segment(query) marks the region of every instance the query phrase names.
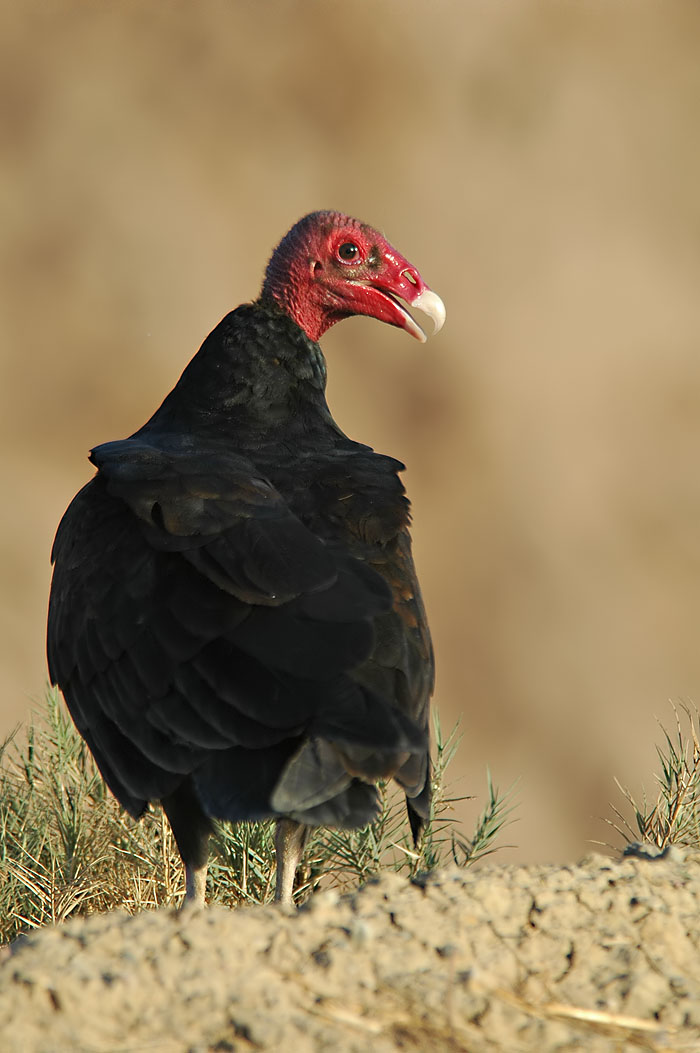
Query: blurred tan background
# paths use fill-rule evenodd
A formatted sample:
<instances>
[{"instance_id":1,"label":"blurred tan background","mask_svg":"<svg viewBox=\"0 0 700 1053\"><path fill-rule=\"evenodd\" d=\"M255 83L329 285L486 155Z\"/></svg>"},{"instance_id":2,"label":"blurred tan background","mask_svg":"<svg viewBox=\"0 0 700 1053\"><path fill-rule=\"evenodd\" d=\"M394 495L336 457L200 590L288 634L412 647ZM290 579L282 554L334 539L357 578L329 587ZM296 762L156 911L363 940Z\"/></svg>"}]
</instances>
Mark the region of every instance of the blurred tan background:
<instances>
[{"instance_id":1,"label":"blurred tan background","mask_svg":"<svg viewBox=\"0 0 700 1053\"><path fill-rule=\"evenodd\" d=\"M570 860L587 851L587 838L607 836L599 820L616 794L612 777L651 789L657 715L672 721L668 700L700 699L700 135L700 8L693 4L375 0L254 3L229 0L5 3L1 49L0 284L2 495L0 522L0 731L7 732L45 690L43 641L51 539L64 507L92 472L85 456L92 445L129 434L151 414L209 330L229 308L256 295L268 254L292 222L312 208L340 208L380 227L446 301L449 319L441 335L423 348L400 332L363 318L344 323L326 336L331 408L347 433L407 462L417 559L437 647L439 707L446 727L462 714L459 792L480 797L463 808L466 822L482 807L487 762L501 788L520 775L520 821L505 836L518 847L500 858Z\"/></svg>"}]
</instances>

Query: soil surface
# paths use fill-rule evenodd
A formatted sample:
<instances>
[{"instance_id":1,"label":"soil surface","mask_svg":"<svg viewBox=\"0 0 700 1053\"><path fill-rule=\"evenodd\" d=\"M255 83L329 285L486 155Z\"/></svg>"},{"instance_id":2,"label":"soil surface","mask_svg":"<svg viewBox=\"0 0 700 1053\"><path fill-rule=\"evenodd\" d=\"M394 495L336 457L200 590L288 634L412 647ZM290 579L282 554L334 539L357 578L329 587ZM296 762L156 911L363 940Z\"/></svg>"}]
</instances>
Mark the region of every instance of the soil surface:
<instances>
[{"instance_id":1,"label":"soil surface","mask_svg":"<svg viewBox=\"0 0 700 1053\"><path fill-rule=\"evenodd\" d=\"M474 1053L585 1050L592 1053L633 1050L700 1051L700 854L674 848L660 859L626 858L618 862L594 855L575 866L490 866L477 871L443 870L415 883L390 873L353 894L318 893L304 909L294 913L272 906L228 911L221 907L128 915L118 912L76 920L19 939L0 965L0 1047L10 1053L80 1053L287 1050L297 1053L383 1053L394 1050Z\"/></svg>"}]
</instances>

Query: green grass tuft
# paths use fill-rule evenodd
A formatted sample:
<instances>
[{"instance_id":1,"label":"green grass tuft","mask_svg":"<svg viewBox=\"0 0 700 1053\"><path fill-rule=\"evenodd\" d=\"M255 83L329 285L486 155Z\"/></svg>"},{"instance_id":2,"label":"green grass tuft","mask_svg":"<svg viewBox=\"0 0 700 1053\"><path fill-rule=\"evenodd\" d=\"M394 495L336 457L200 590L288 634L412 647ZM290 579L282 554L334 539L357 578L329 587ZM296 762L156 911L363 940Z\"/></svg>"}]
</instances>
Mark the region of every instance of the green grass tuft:
<instances>
[{"instance_id":1,"label":"green grass tuft","mask_svg":"<svg viewBox=\"0 0 700 1053\"><path fill-rule=\"evenodd\" d=\"M641 803L616 779L616 783L631 810L632 815L626 815L616 805L611 805L616 820L604 819L622 838L624 843L650 845L662 851L672 844L700 849L700 715L696 707L681 706L682 713L672 704L675 717L675 731L671 734L659 720L664 743L656 748L661 770L655 775L658 791L651 801L643 790Z\"/></svg>"}]
</instances>

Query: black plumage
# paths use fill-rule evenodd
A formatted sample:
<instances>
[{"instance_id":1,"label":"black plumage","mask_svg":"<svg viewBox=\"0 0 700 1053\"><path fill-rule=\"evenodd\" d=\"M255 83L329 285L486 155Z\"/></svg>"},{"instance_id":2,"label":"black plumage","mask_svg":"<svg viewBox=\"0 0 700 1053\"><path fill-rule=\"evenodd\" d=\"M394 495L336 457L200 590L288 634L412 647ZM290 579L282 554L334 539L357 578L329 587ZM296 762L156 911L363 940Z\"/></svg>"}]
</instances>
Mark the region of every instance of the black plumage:
<instances>
[{"instance_id":1,"label":"black plumage","mask_svg":"<svg viewBox=\"0 0 700 1053\"><path fill-rule=\"evenodd\" d=\"M205 865L209 817L239 821L273 816L296 824L353 827L369 822L377 812L376 780L393 776L405 790L416 836L430 808L428 709L433 680L432 646L409 547L409 507L399 475L404 465L347 438L332 420L325 398L326 365L319 345L269 297L229 313L210 335L154 416L130 438L97 446L89 456L98 473L74 498L57 531L48 624L48 666L111 791L135 818L154 800L163 801L185 863L192 872Z\"/></svg>"}]
</instances>

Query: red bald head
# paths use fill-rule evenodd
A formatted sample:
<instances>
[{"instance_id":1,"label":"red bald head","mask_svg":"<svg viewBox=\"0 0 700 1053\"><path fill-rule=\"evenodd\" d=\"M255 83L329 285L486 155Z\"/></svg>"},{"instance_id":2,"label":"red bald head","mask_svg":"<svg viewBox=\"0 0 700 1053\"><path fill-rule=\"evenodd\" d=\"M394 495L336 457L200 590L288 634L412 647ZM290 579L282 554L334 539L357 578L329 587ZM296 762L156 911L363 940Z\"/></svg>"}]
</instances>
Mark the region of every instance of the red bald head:
<instances>
[{"instance_id":1,"label":"red bald head","mask_svg":"<svg viewBox=\"0 0 700 1053\"><path fill-rule=\"evenodd\" d=\"M400 298L432 317L436 332L444 322L445 312L441 299L426 286L417 270L387 242L379 232L357 220L334 211L319 211L305 216L287 233L274 252L267 269L261 298L274 300L313 340L317 340L334 323L355 314L363 314L402 328L420 340L426 340L423 331L396 298Z\"/></svg>"}]
</instances>

